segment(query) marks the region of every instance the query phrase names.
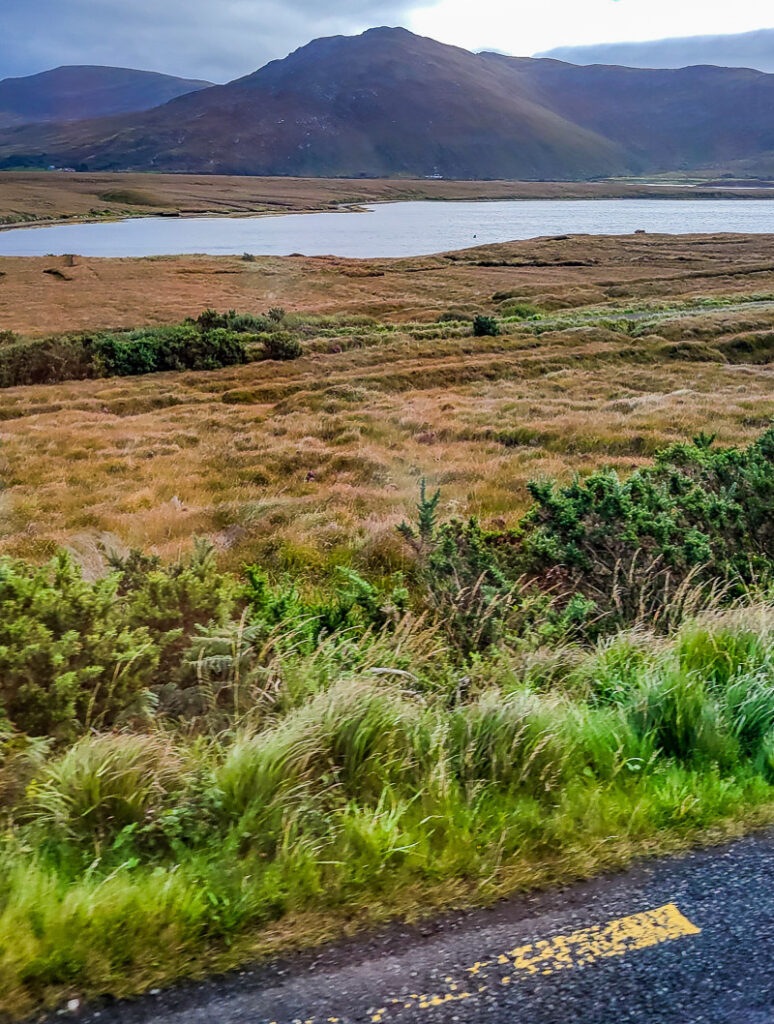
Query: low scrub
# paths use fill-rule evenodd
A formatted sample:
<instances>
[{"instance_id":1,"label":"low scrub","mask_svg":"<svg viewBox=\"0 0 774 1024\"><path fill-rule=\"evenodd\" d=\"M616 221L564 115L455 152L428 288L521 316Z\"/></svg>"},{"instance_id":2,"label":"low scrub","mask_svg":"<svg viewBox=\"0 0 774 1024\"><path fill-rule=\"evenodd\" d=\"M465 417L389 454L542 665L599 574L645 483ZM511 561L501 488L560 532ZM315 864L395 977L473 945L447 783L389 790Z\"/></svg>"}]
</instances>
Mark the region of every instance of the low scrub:
<instances>
[{"instance_id":1,"label":"low scrub","mask_svg":"<svg viewBox=\"0 0 774 1024\"><path fill-rule=\"evenodd\" d=\"M285 316L284 310L272 309L264 316L207 310L198 317L177 325L143 328L133 331L107 332L90 335L65 336L29 341L21 340L10 334L0 341L0 387L55 383L60 381L117 376L133 376L164 371L211 370L244 363L253 358L294 359L302 355L302 346L290 332L281 329Z\"/></svg>"},{"instance_id":2,"label":"low scrub","mask_svg":"<svg viewBox=\"0 0 774 1024\"><path fill-rule=\"evenodd\" d=\"M529 484L534 503L515 531L484 531L477 521L437 522L438 493L428 498L423 485L416 527L404 523L399 529L414 551L426 607L447 623L452 640L465 650L483 650L504 639L521 640L536 633L546 639L593 638L639 622L648 628L669 629L694 610L742 597L751 586L770 587L774 572L774 427L745 449L716 447L712 436L700 435L692 443L673 445L657 453L653 464L623 480L613 471L601 471L562 487L549 480ZM528 434L516 431L506 434L522 441Z\"/></svg>"}]
</instances>

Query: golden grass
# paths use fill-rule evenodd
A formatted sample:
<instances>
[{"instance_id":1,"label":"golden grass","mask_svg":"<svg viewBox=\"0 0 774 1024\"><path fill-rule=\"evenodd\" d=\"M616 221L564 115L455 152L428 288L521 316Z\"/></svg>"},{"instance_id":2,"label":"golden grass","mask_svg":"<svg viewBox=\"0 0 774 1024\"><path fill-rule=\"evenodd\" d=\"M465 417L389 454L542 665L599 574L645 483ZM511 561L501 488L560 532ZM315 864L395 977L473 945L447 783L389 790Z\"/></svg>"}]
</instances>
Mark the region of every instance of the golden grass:
<instances>
[{"instance_id":1,"label":"golden grass","mask_svg":"<svg viewBox=\"0 0 774 1024\"><path fill-rule=\"evenodd\" d=\"M0 259L0 326L26 334L172 321L210 306L256 312L277 304L307 313L375 315L394 329L381 334L371 326L320 330L303 359L290 363L265 362L209 373L168 374L12 389L0 393L0 550L42 560L61 544L72 545L92 565L98 543L148 547L170 557L199 534L211 537L235 566L248 555L279 567L325 567L343 560L377 568L398 565L403 554L393 526L412 510L421 476L443 488L444 513L475 514L498 525L514 523L528 502L525 484L538 476L572 477L606 464L626 473L648 459L659 446L711 428L724 443L749 442L774 415L772 365L695 361L708 344L773 330L774 306L749 303L749 295L774 292L774 237L717 236L687 237L641 236L521 242L420 259L388 260L187 258L76 261L63 282L41 272L55 260ZM473 339L461 326L425 332L408 321L432 322L447 308L498 311L507 303L492 297L501 292L561 312L568 321L537 337L517 324L502 338ZM583 318L666 302L696 311L663 313L640 338L586 322ZM711 296L729 297L734 307L699 311L697 304ZM514 447L494 435L514 432Z\"/></svg>"},{"instance_id":2,"label":"golden grass","mask_svg":"<svg viewBox=\"0 0 774 1024\"><path fill-rule=\"evenodd\" d=\"M419 199L449 199L456 200L546 198L634 198L646 196L661 198L729 198L729 188L719 191L710 186L689 190L665 186L653 187L637 181L584 182L442 181L419 179L372 179L276 178L217 175L0 171L0 225L39 220L89 219L98 216L150 215L160 212L240 214L319 210L342 204ZM748 189L739 194L744 198L771 198L766 188L753 192Z\"/></svg>"},{"instance_id":3,"label":"golden grass","mask_svg":"<svg viewBox=\"0 0 774 1024\"><path fill-rule=\"evenodd\" d=\"M9 390L0 394L0 472L6 484L0 507L1 549L34 558L45 558L56 546L108 535L117 545L144 546L171 557L197 534L209 536L238 562L247 553L280 567L324 567L332 562L355 560L375 568L398 564L402 553L393 526L413 509L421 476L443 488L443 513L477 514L487 523L513 524L527 504L526 482L541 475L567 479L606 464L626 473L646 461L657 447L711 427L724 443L750 441L774 413L771 367L690 362L637 363L576 339L571 347L553 344L547 336L538 346L520 350L518 339L493 339L461 353L456 346L396 339L381 347L306 357L292 364L259 363L213 373L154 376ZM494 436L517 428L524 442L508 448Z\"/></svg>"},{"instance_id":4,"label":"golden grass","mask_svg":"<svg viewBox=\"0 0 774 1024\"><path fill-rule=\"evenodd\" d=\"M637 299L686 299L715 294L774 292L774 236L655 236L550 238L509 243L429 257L359 261L334 257L298 258L263 257L247 263L237 257L190 256L108 260L77 257L0 258L0 328L37 336L53 332L173 322L209 306L259 312L275 304L293 310L323 313L360 313L395 321L433 319L446 310L460 308L476 312L491 304L492 295L504 293L552 309ZM64 278L43 272L58 268Z\"/></svg>"}]
</instances>

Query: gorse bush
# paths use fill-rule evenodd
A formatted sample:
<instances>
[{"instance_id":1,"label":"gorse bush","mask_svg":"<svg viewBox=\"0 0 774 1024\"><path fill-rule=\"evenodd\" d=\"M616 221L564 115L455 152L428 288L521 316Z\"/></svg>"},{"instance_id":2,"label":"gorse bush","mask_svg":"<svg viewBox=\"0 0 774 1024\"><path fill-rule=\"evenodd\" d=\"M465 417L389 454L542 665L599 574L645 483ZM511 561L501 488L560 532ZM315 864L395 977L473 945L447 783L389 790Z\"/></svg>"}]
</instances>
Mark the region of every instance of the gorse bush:
<instances>
[{"instance_id":1,"label":"gorse bush","mask_svg":"<svg viewBox=\"0 0 774 1024\"><path fill-rule=\"evenodd\" d=\"M82 339L62 337L42 340L11 342L0 347L0 387L54 383L62 380L86 378L93 375L93 365L88 343Z\"/></svg>"},{"instance_id":2,"label":"gorse bush","mask_svg":"<svg viewBox=\"0 0 774 1024\"><path fill-rule=\"evenodd\" d=\"M396 630L407 608L408 594L399 577L380 587L370 583L353 571L342 569L334 592L320 595L287 582L272 586L260 568L247 566L243 584L218 569L212 546L198 540L192 553L172 565L134 550L126 557L109 556L110 577L93 583L83 580L80 570L65 553L41 569L7 559L0 562L0 720L25 733L70 739L87 729L149 719L152 713L198 721L211 713L225 725L230 715L246 712L276 657L284 652L300 657L312 656L328 637L341 636L344 641Z\"/></svg>"},{"instance_id":3,"label":"gorse bush","mask_svg":"<svg viewBox=\"0 0 774 1024\"><path fill-rule=\"evenodd\" d=\"M515 583L507 581L476 520L439 524L437 514L440 490L428 497L424 479L421 486L416 527L404 522L397 529L417 554L419 582L424 586L430 608L444 624L450 638L466 651L486 649L500 639L515 596Z\"/></svg>"},{"instance_id":4,"label":"gorse bush","mask_svg":"<svg viewBox=\"0 0 774 1024\"><path fill-rule=\"evenodd\" d=\"M302 355L302 346L291 333L280 329L285 321L285 310L272 309L262 316L207 310L198 317L177 325L143 328L135 330L27 341L18 339L9 332L0 342L0 387L53 383L66 380L118 376L131 376L165 371L210 370L245 363L251 358L294 359Z\"/></svg>"},{"instance_id":5,"label":"gorse bush","mask_svg":"<svg viewBox=\"0 0 774 1024\"><path fill-rule=\"evenodd\" d=\"M171 370L211 370L248 361L244 339L234 330L216 329L203 333L191 326L183 326L136 331L127 334L99 336L91 342L90 348L96 376L127 376Z\"/></svg>"},{"instance_id":6,"label":"gorse bush","mask_svg":"<svg viewBox=\"0 0 774 1024\"><path fill-rule=\"evenodd\" d=\"M770 429L746 449L714 447L712 437L700 436L691 444L674 445L657 454L653 465L637 471L624 481L612 472L598 472L562 487L551 481L530 483L534 503L515 531L484 531L477 521L437 523L438 493L429 498L422 483L417 527L404 523L398 529L416 554L417 574L428 607L437 612L457 644L469 650L484 649L503 638L531 634L544 640L592 639L638 621L668 631L699 608L743 595L750 585L766 585L774 575L774 428Z\"/></svg>"},{"instance_id":7,"label":"gorse bush","mask_svg":"<svg viewBox=\"0 0 774 1024\"><path fill-rule=\"evenodd\" d=\"M495 317L486 315L477 315L473 321L473 333L475 337L498 336L501 332L500 325Z\"/></svg>"},{"instance_id":8,"label":"gorse bush","mask_svg":"<svg viewBox=\"0 0 774 1024\"><path fill-rule=\"evenodd\" d=\"M158 651L146 627L133 625L119 607L114 578L90 584L64 553L41 569L8 559L0 559L0 707L16 729L34 735L50 735L66 740L87 727L110 726L136 704L152 681L158 662Z\"/></svg>"},{"instance_id":9,"label":"gorse bush","mask_svg":"<svg viewBox=\"0 0 774 1024\"><path fill-rule=\"evenodd\" d=\"M260 337L264 354L266 359L282 361L295 360L303 354L303 348L299 341L288 332L278 332L273 334L267 334Z\"/></svg>"},{"instance_id":10,"label":"gorse bush","mask_svg":"<svg viewBox=\"0 0 774 1024\"><path fill-rule=\"evenodd\" d=\"M565 488L549 482L529 485L535 504L523 522L523 570L539 574L559 567L568 574L568 588L594 599L606 613L619 612L623 620L655 614L657 604L668 602L687 579L746 583L770 573L774 563L774 427L746 449L713 447L712 438L700 436L691 444L677 444L657 454L654 466L637 471L624 482L613 472L598 472ZM645 575L648 589L641 584Z\"/></svg>"},{"instance_id":11,"label":"gorse bush","mask_svg":"<svg viewBox=\"0 0 774 1024\"><path fill-rule=\"evenodd\" d=\"M207 309L194 320L187 321L192 325L196 325L202 333L207 334L215 330L224 330L240 334L249 334L253 335L274 330L284 321L286 315L283 309L276 307L271 309L264 315L255 316L251 314L237 313L234 309L223 314L211 309Z\"/></svg>"}]
</instances>

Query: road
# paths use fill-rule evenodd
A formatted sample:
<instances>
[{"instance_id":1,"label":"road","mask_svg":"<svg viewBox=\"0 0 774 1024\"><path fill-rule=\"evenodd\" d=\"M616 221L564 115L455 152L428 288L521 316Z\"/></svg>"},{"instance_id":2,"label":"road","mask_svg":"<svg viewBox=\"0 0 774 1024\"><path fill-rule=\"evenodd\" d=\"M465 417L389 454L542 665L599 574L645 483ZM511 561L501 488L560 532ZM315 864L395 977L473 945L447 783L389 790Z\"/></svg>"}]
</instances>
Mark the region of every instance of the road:
<instances>
[{"instance_id":1,"label":"road","mask_svg":"<svg viewBox=\"0 0 774 1024\"><path fill-rule=\"evenodd\" d=\"M89 1010L79 1018L101 1024L379 1024L765 1024L774 1024L774 833L770 830L724 846L638 865L631 871L553 892L505 901L491 909L451 914L421 927L393 926L382 933L206 983L186 986L135 1001Z\"/></svg>"}]
</instances>

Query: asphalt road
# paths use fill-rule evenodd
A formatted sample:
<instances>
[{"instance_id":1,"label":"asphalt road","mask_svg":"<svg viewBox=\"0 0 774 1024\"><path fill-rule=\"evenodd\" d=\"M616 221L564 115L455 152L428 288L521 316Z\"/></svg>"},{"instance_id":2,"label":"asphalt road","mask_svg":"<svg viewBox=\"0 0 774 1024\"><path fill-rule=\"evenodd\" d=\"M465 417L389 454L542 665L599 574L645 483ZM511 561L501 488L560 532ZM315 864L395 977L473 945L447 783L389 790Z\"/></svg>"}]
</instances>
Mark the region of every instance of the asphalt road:
<instances>
[{"instance_id":1,"label":"asphalt road","mask_svg":"<svg viewBox=\"0 0 774 1024\"><path fill-rule=\"evenodd\" d=\"M613 1024L774 1024L774 833L766 831L729 845L639 865L630 872L550 893L506 901L489 910L449 915L420 928L392 927L382 933L220 979L86 1011L79 1019L105 1024L337 1024Z\"/></svg>"}]
</instances>

